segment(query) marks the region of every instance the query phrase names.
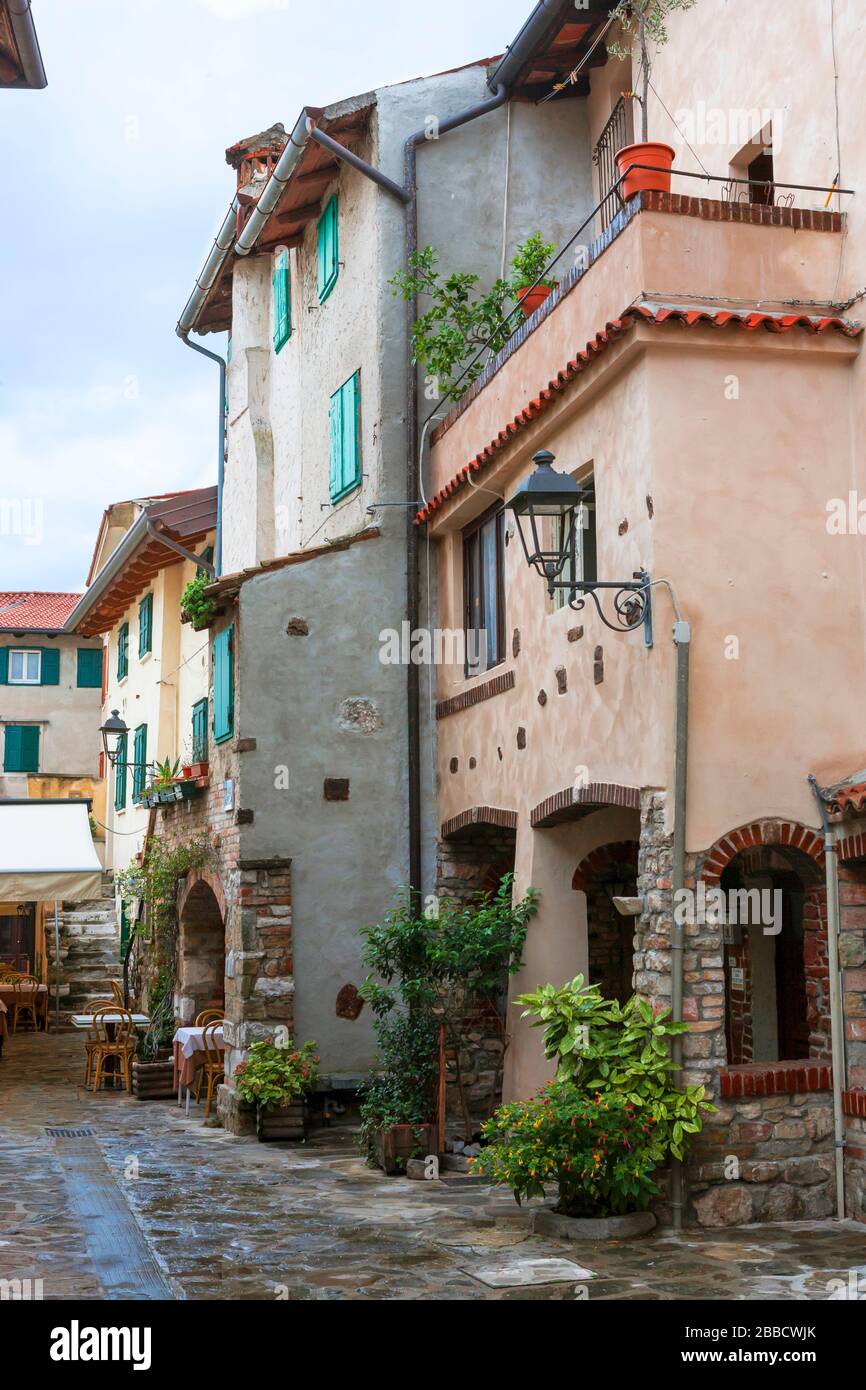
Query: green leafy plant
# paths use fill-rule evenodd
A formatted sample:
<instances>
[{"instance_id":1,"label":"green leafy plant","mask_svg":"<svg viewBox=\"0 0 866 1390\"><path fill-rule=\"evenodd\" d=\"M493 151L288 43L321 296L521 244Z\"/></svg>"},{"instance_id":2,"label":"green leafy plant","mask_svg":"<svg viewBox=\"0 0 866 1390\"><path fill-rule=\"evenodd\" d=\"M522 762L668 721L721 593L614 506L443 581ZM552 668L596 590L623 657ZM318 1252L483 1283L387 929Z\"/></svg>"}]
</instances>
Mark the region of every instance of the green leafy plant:
<instances>
[{"instance_id":1,"label":"green leafy plant","mask_svg":"<svg viewBox=\"0 0 866 1390\"><path fill-rule=\"evenodd\" d=\"M560 989L548 984L534 992L519 997L517 1003L525 1006L523 1017L531 1017L533 1026L543 1028L545 1056L558 1061L557 1080L573 1082L584 1095L619 1096L652 1116L660 1160L668 1151L681 1160L688 1137L702 1129L702 1114L716 1109L705 1100L703 1086L676 1087L672 1078L674 1066L670 1056L670 1038L687 1032L687 1024L670 1021L670 1009L655 1013L647 1002L635 995L624 1005L603 998L598 986L586 984L581 974Z\"/></svg>"},{"instance_id":2,"label":"green leafy plant","mask_svg":"<svg viewBox=\"0 0 866 1390\"><path fill-rule=\"evenodd\" d=\"M652 1175L663 1156L657 1141L655 1119L623 1096L607 1094L590 1097L570 1081L556 1081L543 1088L532 1100L503 1105L482 1128L488 1145L470 1165L472 1173L512 1187L517 1202L546 1195L546 1185L556 1184L558 1195L555 1211L570 1217L607 1216L645 1208L659 1189Z\"/></svg>"},{"instance_id":3,"label":"green leafy plant","mask_svg":"<svg viewBox=\"0 0 866 1390\"><path fill-rule=\"evenodd\" d=\"M127 909L129 920L135 923L129 951L136 943L136 993L141 982L146 984L150 1024L139 1045L139 1055L144 1059L154 1059L160 1047L168 1045L174 1032L174 996L177 973L177 923L176 900L179 879L192 870L201 868L213 858L212 846L206 837L200 836L172 847L157 836L149 840L141 863L135 862L115 873L115 889ZM140 903L151 938L146 940L139 928Z\"/></svg>"},{"instance_id":4,"label":"green leafy plant","mask_svg":"<svg viewBox=\"0 0 866 1390\"><path fill-rule=\"evenodd\" d=\"M161 763L154 764L149 785L150 789L164 789L170 786L178 776L180 768L180 760L176 758L173 764L168 758Z\"/></svg>"},{"instance_id":5,"label":"green leafy plant","mask_svg":"<svg viewBox=\"0 0 866 1390\"><path fill-rule=\"evenodd\" d=\"M234 1073L236 1088L241 1099L266 1111L285 1108L302 1098L313 1085L318 1077L317 1065L319 1061L315 1042L307 1041L297 1049L290 1039L286 1047L281 1047L271 1042L263 1041L251 1045L245 1060L239 1064Z\"/></svg>"},{"instance_id":6,"label":"green leafy plant","mask_svg":"<svg viewBox=\"0 0 866 1390\"><path fill-rule=\"evenodd\" d=\"M686 11L694 7L696 0L620 0L608 14L620 25L620 35L606 44L608 51L614 58L639 60L643 94L639 98L642 115L642 142L648 140L648 120L647 109L652 61L650 48L656 51L667 43L669 37L666 22L669 15L677 11Z\"/></svg>"},{"instance_id":7,"label":"green leafy plant","mask_svg":"<svg viewBox=\"0 0 866 1390\"><path fill-rule=\"evenodd\" d=\"M543 288L555 288L557 282L549 278L541 278L555 251L555 244L545 242L540 232L536 232L518 247L511 263L513 273L511 283L515 293L524 288L534 285L537 280Z\"/></svg>"},{"instance_id":8,"label":"green leafy plant","mask_svg":"<svg viewBox=\"0 0 866 1390\"><path fill-rule=\"evenodd\" d=\"M456 1080L467 1139L471 1136L472 1124L460 1062L460 1049L465 1040L466 1020L485 1008L494 1012L508 976L520 970L528 923L537 911L538 896L531 887L519 902L512 904L513 875L504 875L496 893L486 893L469 905L446 897L436 901L436 914L420 915L411 894L405 890L381 923L363 930L365 964L371 972L361 991L380 1023L399 1005L420 1026L431 1018L444 1024L456 1069Z\"/></svg>"},{"instance_id":9,"label":"green leafy plant","mask_svg":"<svg viewBox=\"0 0 866 1390\"><path fill-rule=\"evenodd\" d=\"M448 399L468 390L484 369L485 361L482 354L461 377L461 369L467 358L478 348L485 346L492 357L505 345L513 330L508 308L512 293L510 282L500 278L485 292L478 290L480 277L476 274L455 271L443 277L438 268L438 251L429 245L412 253L407 270L398 272L389 281L395 295L400 295L407 301L419 296L430 301L430 307L420 314L412 326L413 361L427 369L441 398Z\"/></svg>"},{"instance_id":10,"label":"green leafy plant","mask_svg":"<svg viewBox=\"0 0 866 1390\"><path fill-rule=\"evenodd\" d=\"M397 1010L377 1019L376 1030L380 1068L365 1084L361 1093L361 1144L371 1165L375 1162L376 1134L402 1124L418 1126L432 1122L435 1111L438 1064L436 1047L437 1025L432 1013L424 1008L410 1014Z\"/></svg>"},{"instance_id":11,"label":"green leafy plant","mask_svg":"<svg viewBox=\"0 0 866 1390\"><path fill-rule=\"evenodd\" d=\"M191 622L195 630L199 630L207 626L217 614L217 606L213 599L206 594L206 590L213 580L205 571L200 571L186 586L180 600L181 613L184 620Z\"/></svg>"}]
</instances>

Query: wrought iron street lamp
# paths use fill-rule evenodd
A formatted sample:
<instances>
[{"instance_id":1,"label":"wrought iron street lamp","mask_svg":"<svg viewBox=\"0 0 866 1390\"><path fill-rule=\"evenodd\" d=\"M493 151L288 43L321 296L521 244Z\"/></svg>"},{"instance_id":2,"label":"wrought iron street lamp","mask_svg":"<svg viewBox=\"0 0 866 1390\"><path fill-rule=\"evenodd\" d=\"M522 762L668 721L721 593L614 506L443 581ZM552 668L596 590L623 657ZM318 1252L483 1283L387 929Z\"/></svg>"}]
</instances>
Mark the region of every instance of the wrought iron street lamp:
<instances>
[{"instance_id":1,"label":"wrought iron street lamp","mask_svg":"<svg viewBox=\"0 0 866 1390\"><path fill-rule=\"evenodd\" d=\"M110 716L100 728L104 751L111 766L116 766L123 742L128 732L128 727L119 714L119 710L113 710Z\"/></svg>"},{"instance_id":2,"label":"wrought iron street lamp","mask_svg":"<svg viewBox=\"0 0 866 1390\"><path fill-rule=\"evenodd\" d=\"M587 595L591 598L603 623L613 631L632 631L643 624L646 646L652 646L651 580L645 569L635 572L631 580L601 581L562 576L575 553L575 529L582 509L591 495L591 491L581 487L573 478L552 468L555 457L549 450L540 450L532 457L536 468L505 505L515 516L527 563L544 578L551 597L558 590L567 592L569 606L576 611L584 609ZM608 619L602 608L598 591L613 591L614 620Z\"/></svg>"}]
</instances>

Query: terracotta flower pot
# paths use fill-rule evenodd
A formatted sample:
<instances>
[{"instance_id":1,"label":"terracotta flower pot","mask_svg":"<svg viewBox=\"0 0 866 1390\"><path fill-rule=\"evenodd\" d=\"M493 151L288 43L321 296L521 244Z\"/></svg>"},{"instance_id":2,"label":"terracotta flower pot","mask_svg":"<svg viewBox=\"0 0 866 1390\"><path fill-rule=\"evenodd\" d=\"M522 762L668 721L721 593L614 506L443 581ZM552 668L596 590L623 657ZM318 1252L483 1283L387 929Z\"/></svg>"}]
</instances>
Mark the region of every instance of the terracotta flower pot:
<instances>
[{"instance_id":1,"label":"terracotta flower pot","mask_svg":"<svg viewBox=\"0 0 866 1390\"><path fill-rule=\"evenodd\" d=\"M524 316L528 318L543 304L552 292L552 288L542 285L533 287L525 287L518 290L517 297Z\"/></svg>"},{"instance_id":2,"label":"terracotta flower pot","mask_svg":"<svg viewBox=\"0 0 866 1390\"><path fill-rule=\"evenodd\" d=\"M183 765L182 770L182 775L184 779L188 779L192 777L192 765Z\"/></svg>"},{"instance_id":3,"label":"terracotta flower pot","mask_svg":"<svg viewBox=\"0 0 866 1390\"><path fill-rule=\"evenodd\" d=\"M648 165L652 168L632 169L621 185L621 195L626 201L642 190L671 191L671 169L675 154L673 147L663 143L647 142L631 144L618 151L615 157L620 176L632 164Z\"/></svg>"}]
</instances>

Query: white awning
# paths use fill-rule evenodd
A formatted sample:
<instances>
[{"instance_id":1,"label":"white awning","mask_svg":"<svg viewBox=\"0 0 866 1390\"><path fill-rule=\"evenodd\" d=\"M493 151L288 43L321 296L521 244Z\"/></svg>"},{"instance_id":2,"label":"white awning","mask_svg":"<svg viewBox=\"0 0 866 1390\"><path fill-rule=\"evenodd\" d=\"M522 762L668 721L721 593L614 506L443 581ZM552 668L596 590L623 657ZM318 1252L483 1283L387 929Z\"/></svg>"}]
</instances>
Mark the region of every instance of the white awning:
<instances>
[{"instance_id":1,"label":"white awning","mask_svg":"<svg viewBox=\"0 0 866 1390\"><path fill-rule=\"evenodd\" d=\"M101 879L102 871L93 843L86 802L66 801L0 801L0 901L45 901L55 899L75 901L102 897Z\"/></svg>"}]
</instances>

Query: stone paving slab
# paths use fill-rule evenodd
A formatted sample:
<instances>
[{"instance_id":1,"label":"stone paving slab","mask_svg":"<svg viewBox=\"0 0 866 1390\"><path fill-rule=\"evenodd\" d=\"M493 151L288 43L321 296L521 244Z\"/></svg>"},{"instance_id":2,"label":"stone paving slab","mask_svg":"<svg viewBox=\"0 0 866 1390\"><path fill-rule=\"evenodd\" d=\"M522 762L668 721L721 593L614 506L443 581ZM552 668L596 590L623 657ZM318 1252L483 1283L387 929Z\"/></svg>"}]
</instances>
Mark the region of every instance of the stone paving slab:
<instances>
[{"instance_id":1,"label":"stone paving slab","mask_svg":"<svg viewBox=\"0 0 866 1390\"><path fill-rule=\"evenodd\" d=\"M304 1148L237 1138L202 1125L202 1107L187 1117L171 1102L140 1102L122 1093L83 1091L83 1047L80 1035L25 1035L10 1038L0 1068L0 1279L42 1279L45 1299L104 1299L118 1296L71 1192L47 1126L93 1126L93 1146L117 1190L119 1221L133 1220L172 1294L185 1299L350 1300L729 1300L828 1299L834 1280L848 1281L851 1269L866 1275L866 1228L855 1223L809 1222L710 1231L662 1232L636 1240L572 1243L531 1234L527 1211L485 1184L422 1182L387 1177L365 1167L351 1132L322 1130Z\"/></svg>"}]
</instances>

